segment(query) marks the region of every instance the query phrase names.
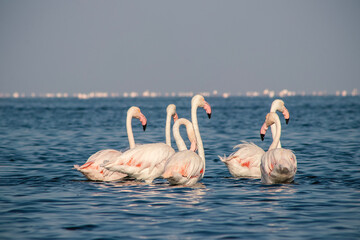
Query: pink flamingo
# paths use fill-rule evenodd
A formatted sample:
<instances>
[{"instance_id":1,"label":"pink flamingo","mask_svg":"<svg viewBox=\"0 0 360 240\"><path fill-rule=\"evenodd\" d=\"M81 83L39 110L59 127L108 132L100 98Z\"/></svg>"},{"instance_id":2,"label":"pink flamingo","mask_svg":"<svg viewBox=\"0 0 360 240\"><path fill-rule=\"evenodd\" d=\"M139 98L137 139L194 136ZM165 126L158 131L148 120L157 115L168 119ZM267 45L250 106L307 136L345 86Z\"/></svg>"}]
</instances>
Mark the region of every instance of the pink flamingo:
<instances>
[{"instance_id":1,"label":"pink flamingo","mask_svg":"<svg viewBox=\"0 0 360 240\"><path fill-rule=\"evenodd\" d=\"M241 144L235 146L233 149L238 148L238 150L227 157L225 156L223 157L219 156L220 160L225 163L229 170L232 176L237 177L246 177L259 178L261 177L260 166L261 158L265 151L253 143L243 141ZM283 101L279 99L275 99L272 103L270 111L274 113L277 111L283 113L287 125L290 117L288 111L285 106ZM273 137L275 137L276 127L274 124L271 128L272 128ZM280 140L277 147L281 148Z\"/></svg>"},{"instance_id":2,"label":"pink flamingo","mask_svg":"<svg viewBox=\"0 0 360 240\"><path fill-rule=\"evenodd\" d=\"M187 185L191 185L194 183L190 183L189 180L195 181L196 183L197 180L191 170L198 173L197 168L201 169L203 164L201 159L195 152L197 148L196 140L195 136L194 129L191 122L184 118L180 118L173 126L173 132L176 143L178 148L178 152L171 156L166 163L163 175L161 175L171 183L169 184L178 185L176 184ZM185 143L181 136L179 131L180 125L186 125L187 134L191 144L190 150L187 150Z\"/></svg>"},{"instance_id":3,"label":"pink flamingo","mask_svg":"<svg viewBox=\"0 0 360 240\"><path fill-rule=\"evenodd\" d=\"M198 126L197 115L197 107L203 107L206 111L210 119L211 116L211 108L209 104L205 101L204 97L200 95L193 96L192 103L191 113L192 119L192 128L191 126L191 122L183 118L181 123L180 119L175 123L173 127L173 131L174 137L178 146L179 152L175 153L167 162L164 170L163 177L168 180L170 184L179 185L184 185L189 186L193 185L203 178L205 171L205 157L203 145ZM186 124L188 136L191 143L191 147L190 150L187 150L184 142L181 137L179 132L179 128L180 124ZM195 152L197 146L199 155L195 153ZM193 133L196 135L194 140ZM194 145L196 142L196 147Z\"/></svg>"},{"instance_id":4,"label":"pink flamingo","mask_svg":"<svg viewBox=\"0 0 360 240\"><path fill-rule=\"evenodd\" d=\"M140 145L134 148L130 149L119 156L117 156L116 160L103 165L107 170L113 171L120 172L138 180L143 180L147 183L151 183L154 179L162 175L166 160L176 152L171 146L170 127L171 115L175 122L178 117L176 113L176 106L172 104L168 106L167 111L166 130L165 134L166 138L166 143L156 143Z\"/></svg>"},{"instance_id":5,"label":"pink flamingo","mask_svg":"<svg viewBox=\"0 0 360 240\"><path fill-rule=\"evenodd\" d=\"M275 113L268 113L265 121L260 131L262 141L269 126L276 125L276 132L273 141L268 150L261 158L260 171L261 169L261 179L262 183L266 184L283 183L289 183L293 182L297 169L297 162L295 154L291 150L277 147L280 141L281 131L281 126L279 116Z\"/></svg>"},{"instance_id":6,"label":"pink flamingo","mask_svg":"<svg viewBox=\"0 0 360 240\"><path fill-rule=\"evenodd\" d=\"M81 172L83 174L90 180L103 181L115 181L123 178L127 175L122 173L107 170L101 166L104 164L112 161L122 154L123 152L112 149L104 149L106 150L101 150L90 156L86 163L81 166L77 165L74 165L74 168ZM146 118L141 112L139 108L134 106L129 108L127 112L126 126L130 148L131 149L135 147L135 142L132 129L131 122L132 118L136 118L139 119L143 126L143 130L145 131L147 122Z\"/></svg>"}]
</instances>

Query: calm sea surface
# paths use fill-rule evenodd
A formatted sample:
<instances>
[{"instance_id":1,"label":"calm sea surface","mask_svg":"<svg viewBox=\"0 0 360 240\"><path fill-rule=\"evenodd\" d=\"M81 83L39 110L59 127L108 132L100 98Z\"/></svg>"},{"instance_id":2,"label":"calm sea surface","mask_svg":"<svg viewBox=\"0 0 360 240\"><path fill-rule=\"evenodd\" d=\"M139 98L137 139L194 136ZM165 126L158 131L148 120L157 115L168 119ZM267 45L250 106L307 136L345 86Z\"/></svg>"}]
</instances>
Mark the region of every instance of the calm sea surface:
<instances>
[{"instance_id":1,"label":"calm sea surface","mask_svg":"<svg viewBox=\"0 0 360 240\"><path fill-rule=\"evenodd\" d=\"M88 100L68 99L0 99L0 239L213 239L360 239L360 97L291 97L283 99L290 113L290 125L285 125L282 117L283 130L281 140L283 147L294 150L298 161L298 171L293 184L275 185L262 185L258 179L233 178L224 164L219 160L218 155L231 154L233 147L243 140L252 141L266 150L271 143L271 134L267 134L264 142L260 141L259 131L273 99L237 97L227 99L211 97L205 99L212 105L212 118L208 120L204 110L198 109L199 123L206 154L206 173L200 184L193 187L173 187L162 179L156 179L152 185L130 181L110 183L88 181L84 176L72 168L74 164L83 164L89 156L99 150L109 148L124 150L128 147L125 125L126 111L132 105L139 106L148 120L148 127L145 133L138 121L133 121L134 138L138 144L165 141L164 131L166 106L171 103L176 104L179 117L190 118L190 98L178 98L92 99Z\"/></svg>"}]
</instances>

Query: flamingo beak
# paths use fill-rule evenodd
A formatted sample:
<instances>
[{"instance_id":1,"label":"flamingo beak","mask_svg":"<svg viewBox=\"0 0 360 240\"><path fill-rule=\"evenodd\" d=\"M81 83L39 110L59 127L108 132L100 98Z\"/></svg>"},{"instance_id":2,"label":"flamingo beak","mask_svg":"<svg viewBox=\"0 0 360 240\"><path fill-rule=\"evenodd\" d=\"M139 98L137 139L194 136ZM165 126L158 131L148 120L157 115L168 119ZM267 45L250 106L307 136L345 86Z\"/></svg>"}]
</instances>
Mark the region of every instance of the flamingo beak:
<instances>
[{"instance_id":1,"label":"flamingo beak","mask_svg":"<svg viewBox=\"0 0 360 240\"><path fill-rule=\"evenodd\" d=\"M262 141L264 141L265 134L260 134L261 140Z\"/></svg>"},{"instance_id":2,"label":"flamingo beak","mask_svg":"<svg viewBox=\"0 0 360 240\"><path fill-rule=\"evenodd\" d=\"M143 131L147 130L146 129L147 124L147 120L145 116L141 113L140 112L140 117L139 118L141 123L143 127Z\"/></svg>"},{"instance_id":3,"label":"flamingo beak","mask_svg":"<svg viewBox=\"0 0 360 240\"><path fill-rule=\"evenodd\" d=\"M285 120L286 124L288 124L290 116L288 111L285 106L284 109L283 113Z\"/></svg>"},{"instance_id":4,"label":"flamingo beak","mask_svg":"<svg viewBox=\"0 0 360 240\"><path fill-rule=\"evenodd\" d=\"M205 109L209 119L211 118L211 114L212 112L211 107L206 101L203 108Z\"/></svg>"},{"instance_id":5,"label":"flamingo beak","mask_svg":"<svg viewBox=\"0 0 360 240\"><path fill-rule=\"evenodd\" d=\"M260 132L260 136L262 141L264 141L265 134L268 128L267 124L266 126L266 121L262 126Z\"/></svg>"},{"instance_id":6,"label":"flamingo beak","mask_svg":"<svg viewBox=\"0 0 360 240\"><path fill-rule=\"evenodd\" d=\"M179 118L177 113L176 112L173 116L174 123L175 122L179 119L177 118Z\"/></svg>"}]
</instances>

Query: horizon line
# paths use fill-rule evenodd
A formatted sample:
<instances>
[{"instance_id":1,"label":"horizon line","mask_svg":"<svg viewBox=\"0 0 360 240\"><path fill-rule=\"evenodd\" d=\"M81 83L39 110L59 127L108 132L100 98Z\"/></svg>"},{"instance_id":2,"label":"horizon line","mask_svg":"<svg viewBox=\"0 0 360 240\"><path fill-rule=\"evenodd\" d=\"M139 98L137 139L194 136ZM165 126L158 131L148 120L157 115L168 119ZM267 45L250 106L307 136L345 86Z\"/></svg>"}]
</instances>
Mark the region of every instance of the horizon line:
<instances>
[{"instance_id":1,"label":"horizon line","mask_svg":"<svg viewBox=\"0 0 360 240\"><path fill-rule=\"evenodd\" d=\"M269 98L278 97L305 96L358 96L358 91L356 87L350 92L343 90L337 90L332 94L327 92L327 90L315 91L310 92L312 93L307 93L304 91L297 92L284 89L277 93L272 90L266 89L261 92L259 91L248 91L243 94L239 92L235 94L228 92L219 93L216 89L211 92L206 91L193 93L192 91L187 92L183 91L175 93L176 92L167 92L163 93L151 91L147 90L141 93L135 92L135 91L119 93L117 92L110 92L95 91L87 93L74 93L72 94L59 92L57 93L36 93L32 92L29 96L24 93L15 92L13 93L0 93L0 98L77 98L81 99L98 98L132 98L141 97L145 98L168 97L191 97L196 94L200 94L207 97L221 97L225 98L232 97L238 97L242 96L249 97L271 97Z\"/></svg>"}]
</instances>

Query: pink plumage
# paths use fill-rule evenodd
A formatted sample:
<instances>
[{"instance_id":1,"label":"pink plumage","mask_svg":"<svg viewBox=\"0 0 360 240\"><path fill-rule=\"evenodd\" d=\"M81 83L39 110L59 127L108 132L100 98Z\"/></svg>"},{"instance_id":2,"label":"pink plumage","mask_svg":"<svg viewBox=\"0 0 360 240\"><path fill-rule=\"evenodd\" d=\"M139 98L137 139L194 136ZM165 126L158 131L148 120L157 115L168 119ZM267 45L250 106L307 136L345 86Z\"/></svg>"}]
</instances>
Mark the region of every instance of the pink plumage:
<instances>
[{"instance_id":1,"label":"pink plumage","mask_svg":"<svg viewBox=\"0 0 360 240\"><path fill-rule=\"evenodd\" d=\"M111 149L107 149L105 150L101 150L90 156L86 163L81 166L77 165L74 165L74 168L81 172L82 174L90 180L105 181L113 181L121 179L127 175L117 172L113 172L108 170L101 166L104 164L111 161L115 160L117 156L121 156L122 152L115 150Z\"/></svg>"},{"instance_id":2,"label":"pink plumage","mask_svg":"<svg viewBox=\"0 0 360 240\"><path fill-rule=\"evenodd\" d=\"M200 95L195 95L192 100L192 108L191 112L192 122L185 119L180 119L173 125L173 132L179 151L169 158L165 166L164 172L162 176L169 181L170 184L177 185L184 185L189 186L193 185L203 178L205 171L205 155L200 132L198 127L197 114L196 112L198 107L203 107L210 118L211 114L211 106L205 101L204 97ZM179 133L179 128L180 124L186 124L188 136L191 143L191 150L187 150L185 145ZM197 147L199 154L194 152ZM196 147L194 147L194 143L196 143Z\"/></svg>"},{"instance_id":3,"label":"pink plumage","mask_svg":"<svg viewBox=\"0 0 360 240\"><path fill-rule=\"evenodd\" d=\"M259 178L261 177L260 166L261 158L265 151L253 143L245 142L234 147L239 149L227 157L220 157L220 160L225 163L229 170L232 176L237 177L248 177Z\"/></svg>"},{"instance_id":4,"label":"pink plumage","mask_svg":"<svg viewBox=\"0 0 360 240\"><path fill-rule=\"evenodd\" d=\"M81 172L84 176L90 180L101 181L113 181L120 180L126 176L126 174L120 172L116 172L108 170L103 167L106 164L110 162L115 161L118 156L122 155L122 152L112 149L107 149L105 150L101 150L90 156L86 163L81 166L77 165L74 165L74 168ZM132 118L136 118L140 120L141 124L143 125L143 129L145 130L147 122L146 118L141 112L139 108L134 106L129 108L127 112L127 116L126 125L128 137L130 148L135 148L135 143L132 131L131 122Z\"/></svg>"},{"instance_id":5,"label":"pink plumage","mask_svg":"<svg viewBox=\"0 0 360 240\"><path fill-rule=\"evenodd\" d=\"M205 165L200 157L194 152L189 150L185 150L176 153L170 158L165 167L165 171L163 177L168 180L170 184L177 185L185 185L189 186L193 185L203 178L204 171Z\"/></svg>"},{"instance_id":6,"label":"pink plumage","mask_svg":"<svg viewBox=\"0 0 360 240\"><path fill-rule=\"evenodd\" d=\"M164 170L165 164L168 158L175 153L174 149L164 143L154 143L152 144L148 144L140 145L136 147L125 152L121 155L114 161L104 165L107 170L113 171L120 172L125 174L138 180L143 180L148 183L151 183L154 179L158 177L162 174Z\"/></svg>"},{"instance_id":7,"label":"pink plumage","mask_svg":"<svg viewBox=\"0 0 360 240\"><path fill-rule=\"evenodd\" d=\"M245 142L243 140L243 143L235 146L233 149L238 148L238 150L227 157L223 155L223 157L219 156L220 160L225 163L231 175L235 177L245 177L260 178L261 176L260 166L261 158L265 151L253 143ZM283 114L287 124L290 117L289 113L284 104L282 100L277 99L272 102L270 112L274 112L279 111ZM272 132L276 132L276 127L272 125ZM277 147L281 148L280 140Z\"/></svg>"},{"instance_id":8,"label":"pink plumage","mask_svg":"<svg viewBox=\"0 0 360 240\"><path fill-rule=\"evenodd\" d=\"M162 143L155 143L149 144L139 145L123 153L123 154L116 158L116 160L103 165L105 168L111 171L119 172L127 175L138 180L142 180L147 183L151 183L154 179L160 177L164 170L165 164L168 159L176 152L171 146L170 131L171 117L176 121L178 117L176 111L176 107L174 104L170 104L167 108L167 114L165 130L166 142L168 144Z\"/></svg>"}]
</instances>

